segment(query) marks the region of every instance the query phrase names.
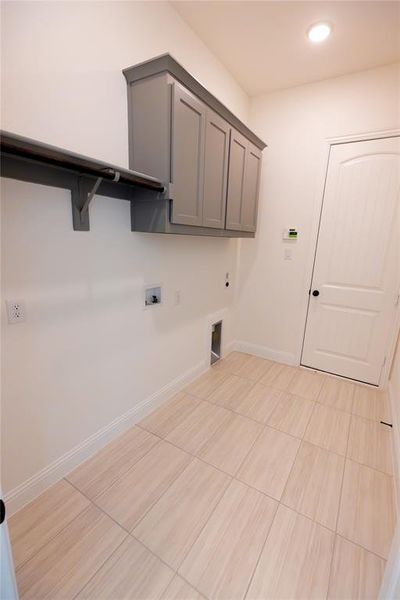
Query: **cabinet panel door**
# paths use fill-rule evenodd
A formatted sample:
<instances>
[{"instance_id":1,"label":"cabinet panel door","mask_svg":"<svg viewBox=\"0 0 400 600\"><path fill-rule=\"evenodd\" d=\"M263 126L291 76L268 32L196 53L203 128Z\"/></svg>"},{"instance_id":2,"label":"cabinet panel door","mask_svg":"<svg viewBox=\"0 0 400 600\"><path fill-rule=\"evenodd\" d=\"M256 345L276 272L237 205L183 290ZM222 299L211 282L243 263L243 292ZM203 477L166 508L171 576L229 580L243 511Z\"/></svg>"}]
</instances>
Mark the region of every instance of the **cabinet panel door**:
<instances>
[{"instance_id":1,"label":"cabinet panel door","mask_svg":"<svg viewBox=\"0 0 400 600\"><path fill-rule=\"evenodd\" d=\"M172 157L172 206L171 223L202 226L203 213L204 150L206 110L205 106L188 92L179 84L173 83L172 121Z\"/></svg>"},{"instance_id":2,"label":"cabinet panel door","mask_svg":"<svg viewBox=\"0 0 400 600\"><path fill-rule=\"evenodd\" d=\"M229 148L229 137L230 127L228 123L218 115L211 110L207 108L206 126L205 149L204 190L203 225L207 227L220 228L224 228L225 224L226 198Z\"/></svg>"},{"instance_id":3,"label":"cabinet panel door","mask_svg":"<svg viewBox=\"0 0 400 600\"><path fill-rule=\"evenodd\" d=\"M244 186L242 206L241 225L241 230L251 232L256 231L260 175L261 169L261 152L254 146L250 142L248 145L246 155L246 160L244 182Z\"/></svg>"},{"instance_id":4,"label":"cabinet panel door","mask_svg":"<svg viewBox=\"0 0 400 600\"><path fill-rule=\"evenodd\" d=\"M242 215L242 208L244 189L245 176L246 154L248 141L235 130L231 130L230 143L229 166L227 202L226 219L226 229L241 231L242 227L241 221Z\"/></svg>"}]
</instances>

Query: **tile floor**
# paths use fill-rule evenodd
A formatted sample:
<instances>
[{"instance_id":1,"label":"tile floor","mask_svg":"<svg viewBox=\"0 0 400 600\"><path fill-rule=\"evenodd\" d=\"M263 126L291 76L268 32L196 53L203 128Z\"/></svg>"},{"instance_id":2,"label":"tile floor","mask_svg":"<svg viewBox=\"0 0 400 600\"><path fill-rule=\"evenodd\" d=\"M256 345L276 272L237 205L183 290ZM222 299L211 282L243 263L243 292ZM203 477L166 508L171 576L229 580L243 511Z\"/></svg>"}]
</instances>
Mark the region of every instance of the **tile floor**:
<instances>
[{"instance_id":1,"label":"tile floor","mask_svg":"<svg viewBox=\"0 0 400 600\"><path fill-rule=\"evenodd\" d=\"M9 520L20 598L121 600L278 599L333 598L345 600L377 598L395 524L395 512L390 429L378 421L388 419L387 397L375 390L304 369L290 367L235 351L155 412L118 438Z\"/></svg>"}]
</instances>

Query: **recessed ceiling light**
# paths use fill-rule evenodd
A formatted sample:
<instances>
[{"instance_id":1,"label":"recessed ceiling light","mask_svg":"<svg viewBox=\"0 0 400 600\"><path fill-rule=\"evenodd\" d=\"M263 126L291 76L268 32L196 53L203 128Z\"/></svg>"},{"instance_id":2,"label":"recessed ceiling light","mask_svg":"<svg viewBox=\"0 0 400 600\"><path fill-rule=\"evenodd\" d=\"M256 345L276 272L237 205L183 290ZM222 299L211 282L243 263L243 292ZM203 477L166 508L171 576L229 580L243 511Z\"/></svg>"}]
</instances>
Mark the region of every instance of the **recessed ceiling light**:
<instances>
[{"instance_id":1,"label":"recessed ceiling light","mask_svg":"<svg viewBox=\"0 0 400 600\"><path fill-rule=\"evenodd\" d=\"M314 43L318 43L323 41L330 35L331 31L331 24L324 22L320 22L322 23L317 23L311 27L308 31L308 37L310 41Z\"/></svg>"}]
</instances>

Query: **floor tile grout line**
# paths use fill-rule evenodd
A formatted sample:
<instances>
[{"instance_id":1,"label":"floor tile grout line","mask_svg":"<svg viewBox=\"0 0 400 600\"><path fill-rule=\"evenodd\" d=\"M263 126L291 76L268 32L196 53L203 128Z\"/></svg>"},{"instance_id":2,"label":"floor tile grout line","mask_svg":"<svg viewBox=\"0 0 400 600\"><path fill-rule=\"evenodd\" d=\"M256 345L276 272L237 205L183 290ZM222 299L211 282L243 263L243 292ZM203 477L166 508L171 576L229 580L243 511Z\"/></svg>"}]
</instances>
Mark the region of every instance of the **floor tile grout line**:
<instances>
[{"instance_id":1,"label":"floor tile grout line","mask_svg":"<svg viewBox=\"0 0 400 600\"><path fill-rule=\"evenodd\" d=\"M391 472L389 472L371 465L366 462L363 462L349 455L349 443L346 451L346 459L349 459L361 465L365 466L394 478L395 476L394 469L393 444L393 440L391 437L390 442L390 460ZM353 420L359 419L362 420L365 418L355 415L351 415L351 418L349 430L350 430L349 441L351 436ZM379 427L379 423L366 419L369 423L373 423ZM383 433L390 436L391 431L382 430Z\"/></svg>"},{"instance_id":2,"label":"floor tile grout line","mask_svg":"<svg viewBox=\"0 0 400 600\"><path fill-rule=\"evenodd\" d=\"M117 546L95 571L89 578L85 583L72 598L72 600L75 600L81 592L85 591L84 590L98 573L117 551L128 538L129 537L129 533L125 532L127 533L123 539Z\"/></svg>"},{"instance_id":3,"label":"floor tile grout line","mask_svg":"<svg viewBox=\"0 0 400 600\"><path fill-rule=\"evenodd\" d=\"M350 411L335 407L335 406L325 404L327 403L320 402L319 397L322 391L323 384L319 393L316 399L311 400L313 401L336 410L349 414L362 417L361 416L354 412L354 398L355 390L353 390L352 399L352 410ZM273 386L273 382L266 384L260 384L266 387L269 387L277 391L285 392L305 399L311 399L300 396L299 396L288 391L291 382L291 380L285 389L278 388ZM347 382L346 378L340 378L339 375L336 379L336 377L332 378L339 383L348 383L356 388L359 384L351 382ZM321 377L328 379L332 379L329 375L313 370L312 372ZM299 368L291 365L287 365L282 363L278 363L274 361L273 363L282 366L282 367ZM363 417L364 418L371 421L377 422L377 420L370 417ZM249 378L242 377L233 372L229 372L232 375L235 375L243 379L247 379ZM264 375L257 379L255 383L259 383ZM224 372L229 373L224 367ZM369 387L365 387L366 390L369 390ZM274 380L278 375L277 375L272 379ZM214 367L210 367L211 370ZM220 369L222 370L222 366ZM360 387L364 387L360 385Z\"/></svg>"},{"instance_id":4,"label":"floor tile grout line","mask_svg":"<svg viewBox=\"0 0 400 600\"><path fill-rule=\"evenodd\" d=\"M275 501L277 505L266 536L261 548L256 562L253 570L249 579L249 581L244 594L242 600L246 600L252 583L257 570L263 553L268 539L274 523L277 513L279 509L280 503Z\"/></svg>"},{"instance_id":5,"label":"floor tile grout line","mask_svg":"<svg viewBox=\"0 0 400 600\"><path fill-rule=\"evenodd\" d=\"M170 569L174 574L163 591L163 594L172 581L175 574L181 576L178 572L178 570L175 570L141 540L135 536L133 532L139 523L161 498L189 465L197 458L192 455L192 459L174 479L168 487L155 501L143 515L135 524L134 528L131 531L117 521L101 507L96 504L93 500L85 496L96 508L109 518L127 534L119 546L114 550L93 576L97 573L97 572L127 538L129 536L139 543L148 551ZM82 592L92 578L90 578L74 597L75 599L78 594ZM228 488L233 479L231 477L231 481L227 483ZM189 583L183 576L182 578L188 583ZM195 588L200 594L204 596L204 594L202 594ZM79 488L74 488L79 491ZM81 492L83 496L86 495ZM223 496L225 493L224 489ZM192 587L195 587L191 584ZM183 563L183 559L181 564Z\"/></svg>"},{"instance_id":6,"label":"floor tile grout line","mask_svg":"<svg viewBox=\"0 0 400 600\"><path fill-rule=\"evenodd\" d=\"M267 423L261 422L236 412L231 409L226 408L225 410L232 412L235 415L241 416L250 420L262 426L264 431L267 427L279 433L282 433L289 436L294 439L301 442L307 443L318 448L335 455L346 460L349 459L345 454L341 454L333 450L309 441L304 438L306 430L302 437L295 436L285 431L272 426ZM210 463L198 455L191 452L172 442L166 438L163 438L153 432L149 431L149 432L158 437L160 440L170 444L175 447L185 452L220 471L231 476L233 475L227 472L211 463ZM350 459L352 461L367 467L373 470L388 476L389 478L394 476L385 472L360 462ZM308 426L315 408L313 406L313 410L310 416L305 429L307 430ZM139 423L135 425L143 429L145 428ZM206 400L203 401L215 406L219 406L211 403ZM198 452L202 451L205 446L201 446ZM167 435L172 432L174 427ZM236 474L232 477L236 477L237 471ZM262 430L259 435L263 432ZM206 443L212 438L209 439ZM215 435L214 433L212 437Z\"/></svg>"},{"instance_id":7,"label":"floor tile grout line","mask_svg":"<svg viewBox=\"0 0 400 600\"><path fill-rule=\"evenodd\" d=\"M53 541L68 527L69 527L75 518L79 517L86 512L88 512L92 505L98 508L91 499L90 499L71 483L68 482L71 486L88 500L90 504L81 511L69 522L49 540L44 543L39 550L34 553L24 564L25 565L37 555L39 551L46 547L49 543ZM96 574L99 569L103 567L105 563L127 538L129 532L123 527L103 511L99 508L99 512L100 512L110 518L119 528L125 532L125 537L102 563L95 572ZM86 583L78 591L73 597L74 599L82 591L87 584L92 578L92 575ZM18 569L15 571L18 572Z\"/></svg>"},{"instance_id":8,"label":"floor tile grout line","mask_svg":"<svg viewBox=\"0 0 400 600\"><path fill-rule=\"evenodd\" d=\"M199 538L212 517L223 498L227 492L228 489L231 485L233 481L233 477L230 477L230 479L227 483L220 497L216 503L210 514L201 528L198 534L180 562L176 572L180 575L179 570L183 564L193 547Z\"/></svg>"},{"instance_id":9,"label":"floor tile grout line","mask_svg":"<svg viewBox=\"0 0 400 600\"><path fill-rule=\"evenodd\" d=\"M243 599L247 600L247 595L263 552L275 519L280 506L282 506L294 512L298 515L306 519L317 526L322 528L331 534L334 539L329 575L327 591L325 598L329 597L330 584L332 564L334 556L336 542L337 536L372 554L386 563L388 560L372 551L336 532L306 515L293 508L286 505L281 501L277 501L277 508L265 541L261 551L255 568Z\"/></svg>"},{"instance_id":10,"label":"floor tile grout line","mask_svg":"<svg viewBox=\"0 0 400 600\"><path fill-rule=\"evenodd\" d=\"M134 526L130 532L131 534L150 511L163 497L168 491L171 487L184 472L195 460L192 456L192 459L181 469L179 471L174 477L163 492L157 497L145 511L139 519L135 522ZM188 454L190 453L185 453Z\"/></svg>"},{"instance_id":11,"label":"floor tile grout line","mask_svg":"<svg viewBox=\"0 0 400 600\"><path fill-rule=\"evenodd\" d=\"M351 539L340 533L338 533L325 525L317 521L311 517L301 512L300 511L285 504L281 501L278 501L274 498L272 498L264 493L266 497L276 501L275 502L280 506L282 506L288 509L311 522L318 526L322 528L336 537L342 538L351 543L382 560L387 561L388 559L378 554L374 551ZM256 491L263 493L259 490Z\"/></svg>"},{"instance_id":12,"label":"floor tile grout line","mask_svg":"<svg viewBox=\"0 0 400 600\"><path fill-rule=\"evenodd\" d=\"M154 501L146 510L140 518L135 524L131 531L124 526L120 523L109 513L102 507L97 504L96 500L98 497L91 499L83 493L87 499L99 510L113 521L117 525L130 535L133 531L147 514L154 506L164 495L168 490L171 486L189 466L194 461L196 457L194 457L188 453L185 453L191 456L191 460L180 470L167 487ZM76 490L80 491L77 487ZM177 449L181 450L180 448Z\"/></svg>"},{"instance_id":13,"label":"floor tile grout line","mask_svg":"<svg viewBox=\"0 0 400 600\"><path fill-rule=\"evenodd\" d=\"M327 380L328 379L324 379L323 386L322 384L321 389L317 397L316 402L343 412L345 412L352 415L353 413L354 393L354 384L350 384L352 387L351 400L350 405L351 403L351 410L349 411L327 404L321 401L320 402L320 397L322 394L324 387L324 385ZM338 381L338 384L342 383L342 381Z\"/></svg>"},{"instance_id":14,"label":"floor tile grout line","mask_svg":"<svg viewBox=\"0 0 400 600\"><path fill-rule=\"evenodd\" d=\"M198 460L210 467L217 470L223 474L228 476L240 483L246 485L250 488L261 493L268 498L273 500L276 502L280 502L274 497L269 495L265 492L239 479L237 476L238 471L233 475L210 463L201 457L181 448L175 444L167 440L163 440L167 443L173 446L178 449L183 451L188 454L194 459ZM301 438L294 438L294 436L290 436L297 440L297 441L302 442ZM281 431L271 428L279 433L285 433ZM264 426L263 430L270 426ZM261 430L260 435L264 432Z\"/></svg>"},{"instance_id":15,"label":"floor tile grout line","mask_svg":"<svg viewBox=\"0 0 400 600\"><path fill-rule=\"evenodd\" d=\"M15 569L16 574L23 567L41 551L46 545L52 541L72 523L79 516L90 508L90 505L84 507L78 513L50 538L42 543L40 547L35 550L32 555L27 558L20 563ZM67 483L82 495L85 496L80 491L75 488L68 480ZM58 481L65 481L65 477ZM14 514L16 515L12 515L13 517L18 514L18 512ZM13 543L11 538L11 548ZM86 499L90 501L85 495Z\"/></svg>"},{"instance_id":16,"label":"floor tile grout line","mask_svg":"<svg viewBox=\"0 0 400 600\"><path fill-rule=\"evenodd\" d=\"M284 433L295 439L302 439L301 437L297 436L294 435L282 429L278 429L278 428L271 425L267 422L259 421L253 418L243 414L236 411L231 408L225 408L224 406L225 409L230 411L237 415L241 416L261 425L265 427L269 427L274 430L279 432ZM215 406L221 406L219 405L214 404L207 400L204 401Z\"/></svg>"},{"instance_id":17,"label":"floor tile grout line","mask_svg":"<svg viewBox=\"0 0 400 600\"><path fill-rule=\"evenodd\" d=\"M183 449L170 441L164 440L165 442L186 453L191 456L193 460L197 459L204 464L218 471L224 475L228 476L232 479L242 484L246 485L250 488L256 491L261 493L268 498L277 501L274 497L270 496L261 490L257 488L242 481L236 477L237 473L233 475L210 463L201 457ZM261 435L262 431L260 434Z\"/></svg>"},{"instance_id":18,"label":"floor tile grout line","mask_svg":"<svg viewBox=\"0 0 400 600\"><path fill-rule=\"evenodd\" d=\"M182 391L198 398L203 399L203 397L190 391L191 386L192 386L203 377L208 374L211 374L214 367L210 366L207 371L206 371L187 386L180 391ZM211 393L206 395L210 395L219 389L225 382L228 377L234 375L233 373L223 370L223 375L227 376L221 381L215 383L215 389L213 389ZM247 381L251 381L249 379L235 375L235 377L239 377L241 379L246 379ZM223 369L219 369L214 372L218 372Z\"/></svg>"},{"instance_id":19,"label":"floor tile grout line","mask_svg":"<svg viewBox=\"0 0 400 600\"><path fill-rule=\"evenodd\" d=\"M213 393L211 393L205 401L215 406L218 406L227 410L232 410L230 411L235 412L231 407L220 403L214 402L211 399L213 395ZM251 380L245 380L252 384L248 390L247 390L243 397L243 401L251 392L257 383Z\"/></svg>"},{"instance_id":20,"label":"floor tile grout line","mask_svg":"<svg viewBox=\"0 0 400 600\"><path fill-rule=\"evenodd\" d=\"M204 593L200 592L196 587L179 572L180 567L183 563L185 559L182 560L179 567L175 569L170 565L160 556L153 550L145 544L142 540L138 538L132 533L129 533L130 537L140 544L142 546L158 560L163 564L170 570L172 571L173 575L171 579L166 587L163 591L164 593L172 581L175 575L182 578L185 582L202 596L205 598L207 598Z\"/></svg>"},{"instance_id":21,"label":"floor tile grout line","mask_svg":"<svg viewBox=\"0 0 400 600\"><path fill-rule=\"evenodd\" d=\"M310 422L313 414L314 414L315 406L314 406L312 411L310 413L306 427L304 428L304 432L303 436L300 441L300 443L297 449L296 454L287 478L285 483L284 488L280 497L279 501L280 503L285 494L288 483L293 471L294 467L295 464L301 448L304 441L304 437L308 428Z\"/></svg>"},{"instance_id":22,"label":"floor tile grout line","mask_svg":"<svg viewBox=\"0 0 400 600\"><path fill-rule=\"evenodd\" d=\"M202 400L214 407L222 408L227 411L231 412L235 415L247 419L260 425L264 427L269 427L274 430L285 434L293 438L298 440L303 438L294 435L282 429L279 429L271 425L266 422L260 421L236 411L231 408L224 407L220 405L213 403L208 400ZM157 434L150 430L145 429L145 427L139 421L135 426L139 427L143 430L147 431L169 443L172 443L165 437L161 437L160 434ZM176 426L169 431L167 435L173 432Z\"/></svg>"},{"instance_id":23,"label":"floor tile grout line","mask_svg":"<svg viewBox=\"0 0 400 600\"><path fill-rule=\"evenodd\" d=\"M320 394L317 395L317 398L312 398L293 393L294 392L289 391L288 386L284 389L276 387L271 384L261 384L260 380L254 381L253 379L254 384L248 392L249 394L255 385L261 385L266 388L278 392L285 393L291 396L305 400L316 402L321 405L336 411L343 412L350 415L359 416L352 412L329 404L322 402L318 399ZM216 405L223 406L211 401L210 398L213 392L212 392L205 397L196 395L192 393L188 394L202 400L207 401L212 404ZM359 417L372 421L376 422L378 420L367 417ZM223 407L233 411L231 407ZM217 385L223 385L223 382ZM242 380L246 378L241 377ZM248 381L253 381L249 379L248 379ZM248 396L246 395L244 399Z\"/></svg>"},{"instance_id":24,"label":"floor tile grout line","mask_svg":"<svg viewBox=\"0 0 400 600\"><path fill-rule=\"evenodd\" d=\"M320 527L324 528L330 532L334 535L336 535L336 534L335 530L325 524L318 521L314 518L296 508L294 508L291 506L287 504L282 500L279 500L278 503L282 506L289 509L294 512L295 512L299 515L313 522Z\"/></svg>"},{"instance_id":25,"label":"floor tile grout line","mask_svg":"<svg viewBox=\"0 0 400 600\"><path fill-rule=\"evenodd\" d=\"M145 420L152 415L155 415L160 409L167 408L169 403L173 401L177 394L176 394L173 396L160 406L150 413L143 419L134 425L132 427L139 426L142 430L157 436L159 439L164 439L160 434L153 431L139 424L144 420ZM194 405L185 416L184 420L191 415L200 404L201 400L200 398L191 394L182 391L177 393L185 393L185 395L189 396L194 399L199 400L198 404ZM169 433L177 427L173 427Z\"/></svg>"},{"instance_id":26,"label":"floor tile grout line","mask_svg":"<svg viewBox=\"0 0 400 600\"><path fill-rule=\"evenodd\" d=\"M194 455L198 458L200 458L199 455L205 448L210 442L218 433L222 428L224 426L228 423L228 417L225 423L225 421L221 422L221 423L208 439L205 441L197 451L197 454ZM230 416L229 419L231 421L233 420L234 416ZM228 410L230 409L225 409ZM229 411L232 412L234 411ZM206 462L208 461L203 461Z\"/></svg>"},{"instance_id":27,"label":"floor tile grout line","mask_svg":"<svg viewBox=\"0 0 400 600\"><path fill-rule=\"evenodd\" d=\"M251 489L256 491L262 494L269 499L274 501L279 502L275 497L269 495L263 491L237 478L237 473L233 475L224 471L220 468L208 462L201 457L181 448L175 444L167 440L160 438L160 439L180 450L191 456L192 460L188 464L187 466L193 462L193 460L198 460L204 464L218 471L224 475L227 476L241 484L245 485ZM104 511L101 507L97 507L104 512L108 515L108 513ZM302 441L298 438L294 438L298 441ZM281 433L283 433L278 430L273 430ZM159 500L162 497L160 496ZM261 435L262 431L260 434Z\"/></svg>"},{"instance_id":28,"label":"floor tile grout line","mask_svg":"<svg viewBox=\"0 0 400 600\"><path fill-rule=\"evenodd\" d=\"M334 539L330 564L329 571L328 584L327 593L328 597L331 588L335 556L337 541L339 518L341 513L343 498L344 479L345 477L346 465L351 429L352 415L351 417L347 434L346 447L345 457L343 467L340 490L339 500L339 504L336 517ZM354 398L354 391L353 396Z\"/></svg>"},{"instance_id":29,"label":"floor tile grout line","mask_svg":"<svg viewBox=\"0 0 400 600\"><path fill-rule=\"evenodd\" d=\"M385 564L388 560L388 559L378 554L374 551L361 545L361 544L353 540L352 540L344 535L336 532L335 537L343 539L348 542L354 545L368 553L385 562Z\"/></svg>"},{"instance_id":30,"label":"floor tile grout line","mask_svg":"<svg viewBox=\"0 0 400 600\"><path fill-rule=\"evenodd\" d=\"M91 500L93 502L111 489L115 485L116 485L134 469L150 452L160 445L160 442L166 441L154 434L153 435L159 439L146 451L144 455L139 458L125 473L119 476L108 486L101 493L95 494ZM91 498L83 492L74 484L68 479L66 479L70 484L74 486L77 490L84 494L89 500ZM152 433L141 428L139 428L147 433ZM138 427L137 423L132 427Z\"/></svg>"},{"instance_id":31,"label":"floor tile grout line","mask_svg":"<svg viewBox=\"0 0 400 600\"><path fill-rule=\"evenodd\" d=\"M78 488L74 486L76 490L80 492L83 495L90 501L93 506L109 518L115 524L120 528L124 530L125 532L129 534L129 530L108 513L101 507L96 503L96 499L92 499L85 495L85 493L80 491L79 488ZM75 484L70 484L73 485Z\"/></svg>"},{"instance_id":32,"label":"floor tile grout line","mask_svg":"<svg viewBox=\"0 0 400 600\"><path fill-rule=\"evenodd\" d=\"M233 476L236 480L237 473L238 474L246 460L252 451L256 444L259 439L264 432L266 428L262 426L259 432L256 436L250 447L237 468Z\"/></svg>"},{"instance_id":33,"label":"floor tile grout line","mask_svg":"<svg viewBox=\"0 0 400 600\"><path fill-rule=\"evenodd\" d=\"M368 390L377 391L382 391L382 389L367 383L350 379L344 376L338 375L301 364L297 365L293 365L279 362L275 360L252 354L239 351L231 351L228 355L220 360L226 360L231 354L235 352L244 356L256 357L271 363L270 369L275 364L297 369L301 372L305 372L325 378L327 380L333 380L339 383L345 383ZM227 369L221 365L220 365L219 369ZM209 366L213 369L213 364Z\"/></svg>"},{"instance_id":34,"label":"floor tile grout line","mask_svg":"<svg viewBox=\"0 0 400 600\"><path fill-rule=\"evenodd\" d=\"M204 593L199 590L188 580L181 574L180 569L195 544L208 524L214 513L224 497L228 490L234 480L233 476L229 476L229 481L227 481L226 485L210 514L207 518L204 524L179 563L178 567L176 569L166 562L156 551L152 549L142 540L135 535L133 530L128 534L146 548L150 552L177 575L183 579L201 595L206 598Z\"/></svg>"},{"instance_id":35,"label":"floor tile grout line","mask_svg":"<svg viewBox=\"0 0 400 600\"><path fill-rule=\"evenodd\" d=\"M322 528L333 535L336 535L335 531L325 525L321 523L320 523L313 518L301 512L297 509L288 506L281 501L277 501L275 498L275 502L276 502L281 506L290 510L300 516L313 523L319 527ZM370 551L366 548L363 548L368 551ZM340 537L344 537L342 534ZM350 541L352 540L347 540ZM361 544L356 544L359 545Z\"/></svg>"},{"instance_id":36,"label":"floor tile grout line","mask_svg":"<svg viewBox=\"0 0 400 600\"><path fill-rule=\"evenodd\" d=\"M234 513L230 516L229 520L226 524L221 535L223 537L235 519L236 513L245 500L244 497L240 498L239 504ZM228 492L229 488L231 487L234 482L240 485L244 485L237 480L232 478L223 495L218 503L218 506L222 502L224 497ZM180 570L184 563L190 552L188 552L181 564L179 568L179 574L181 574ZM204 571L204 572L208 569L209 561ZM218 507L217 505L212 513L214 513ZM196 542L197 542L201 534L196 538ZM249 488L251 492L256 490ZM212 514L207 523L211 520ZM195 544L191 548L192 551ZM204 526L203 530L206 528ZM246 492L247 494L247 489Z\"/></svg>"},{"instance_id":37,"label":"floor tile grout line","mask_svg":"<svg viewBox=\"0 0 400 600\"><path fill-rule=\"evenodd\" d=\"M347 447L347 436L346 438L346 448L343 454L339 452L334 450L328 446L324 446L320 445L315 442L311 442L309 439L305 438L305 441L309 441L309 443L313 443L318 446L331 452L339 456L346 457ZM319 405L319 406L329 410L330 409L336 412L338 412L346 415L350 418L349 425L349 429L350 431L350 429L351 415L342 411L328 407L317 402L314 404ZM317 410L317 406L315 406L314 408L315 412ZM307 435L307 431L306 430L305 436ZM348 430L347 435L348 437L349 433ZM307 428L308 429L310 423Z\"/></svg>"},{"instance_id":38,"label":"floor tile grout line","mask_svg":"<svg viewBox=\"0 0 400 600\"><path fill-rule=\"evenodd\" d=\"M154 436L158 438L150 448L132 464L126 472L121 475L117 476L115 480L101 492L94 495L94 499L100 496L108 490L114 485L121 479L127 475L132 469L136 467L139 462L144 458L163 440L158 436L141 427L140 426L140 431L144 431L145 433L149 433ZM69 478L70 475L81 466L85 465L86 459L81 463L74 469L64 476L63 479L73 486L77 490L82 493L83 493ZM138 428L138 424L134 424L132 427L127 429L124 433L117 437L114 441L117 441L119 437L121 437L127 432L134 428ZM86 460L90 460L95 457L99 453L95 453ZM100 451L107 448L106 444ZM85 497L90 498L85 493Z\"/></svg>"},{"instance_id":39,"label":"floor tile grout line","mask_svg":"<svg viewBox=\"0 0 400 600\"><path fill-rule=\"evenodd\" d=\"M337 535L337 531L339 522L339 517L342 506L343 494L344 482L346 467L346 462L348 459L348 455L347 457L351 428L351 419L350 421L346 443L346 448L345 459L344 463L341 483L340 494L339 506L338 508L335 527L335 532Z\"/></svg>"}]
</instances>

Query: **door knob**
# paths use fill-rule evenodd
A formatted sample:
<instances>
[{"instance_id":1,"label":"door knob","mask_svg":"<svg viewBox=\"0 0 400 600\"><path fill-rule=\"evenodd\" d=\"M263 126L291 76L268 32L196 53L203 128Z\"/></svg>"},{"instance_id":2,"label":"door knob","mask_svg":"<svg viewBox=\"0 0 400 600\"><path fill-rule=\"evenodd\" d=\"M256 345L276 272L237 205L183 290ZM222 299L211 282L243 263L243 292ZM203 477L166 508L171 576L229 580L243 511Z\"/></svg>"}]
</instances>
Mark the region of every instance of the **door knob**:
<instances>
[{"instance_id":1,"label":"door knob","mask_svg":"<svg viewBox=\"0 0 400 600\"><path fill-rule=\"evenodd\" d=\"M313 290L312 295L315 297L319 296L320 293L319 290Z\"/></svg>"}]
</instances>

